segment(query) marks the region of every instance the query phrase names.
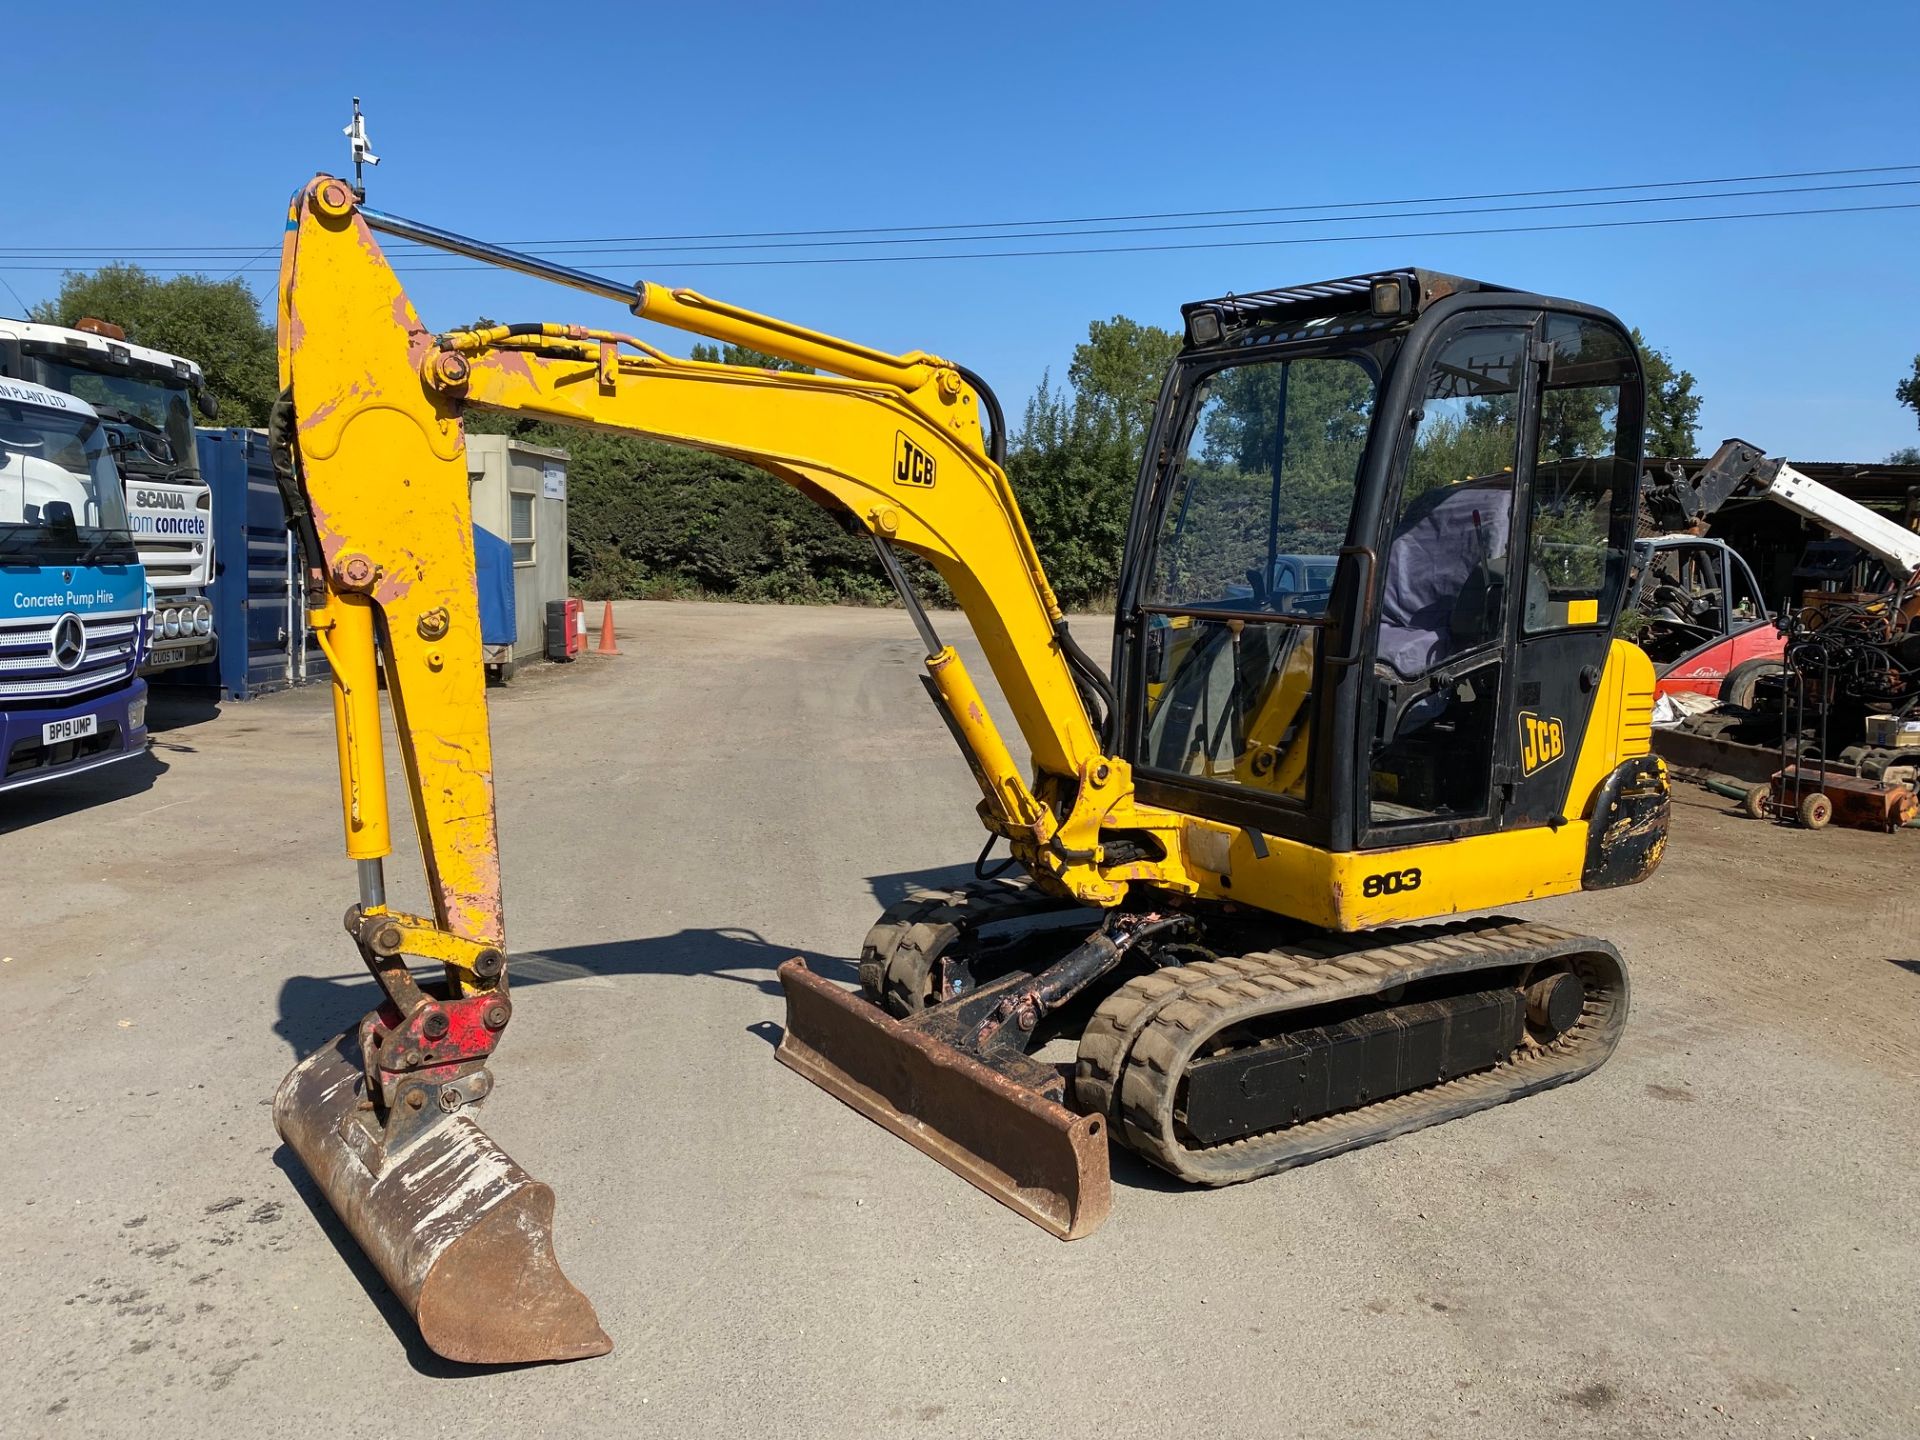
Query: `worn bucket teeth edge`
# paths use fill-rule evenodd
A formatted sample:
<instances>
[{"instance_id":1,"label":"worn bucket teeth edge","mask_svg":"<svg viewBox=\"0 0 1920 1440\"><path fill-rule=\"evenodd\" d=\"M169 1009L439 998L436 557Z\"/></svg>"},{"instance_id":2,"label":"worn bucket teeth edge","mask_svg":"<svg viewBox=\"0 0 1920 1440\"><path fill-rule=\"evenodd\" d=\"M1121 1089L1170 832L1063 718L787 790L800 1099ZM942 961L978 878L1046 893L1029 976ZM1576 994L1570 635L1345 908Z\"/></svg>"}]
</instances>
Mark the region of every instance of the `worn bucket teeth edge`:
<instances>
[{"instance_id":1,"label":"worn bucket teeth edge","mask_svg":"<svg viewBox=\"0 0 1920 1440\"><path fill-rule=\"evenodd\" d=\"M469 1364L520 1364L588 1358L612 1349L589 1300L568 1281L553 1251L553 1192L517 1165L464 1113L431 1125L395 1154L387 1155L360 1108L362 1084L357 1039L343 1034L293 1068L275 1097L275 1125L342 1223L419 1326L427 1345L446 1359Z\"/></svg>"}]
</instances>

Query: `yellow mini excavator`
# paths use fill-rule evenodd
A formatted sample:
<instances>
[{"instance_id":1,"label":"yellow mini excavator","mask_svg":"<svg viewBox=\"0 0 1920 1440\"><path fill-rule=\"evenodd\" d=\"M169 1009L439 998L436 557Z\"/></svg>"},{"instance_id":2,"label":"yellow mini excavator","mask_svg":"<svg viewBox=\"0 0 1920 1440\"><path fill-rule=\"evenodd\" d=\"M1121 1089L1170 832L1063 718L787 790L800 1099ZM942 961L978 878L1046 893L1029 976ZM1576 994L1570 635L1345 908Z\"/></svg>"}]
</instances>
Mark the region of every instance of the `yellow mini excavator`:
<instances>
[{"instance_id":1,"label":"yellow mini excavator","mask_svg":"<svg viewBox=\"0 0 1920 1440\"><path fill-rule=\"evenodd\" d=\"M473 1363L571 1359L611 1345L553 1256L552 1198L472 1122L511 1013L462 414L501 410L699 448L750 462L867 532L926 648L926 686L977 777L988 844L1005 841L1020 875L912 898L882 915L861 952L859 994L785 963L785 1063L1058 1236L1084 1236L1106 1217L1110 1140L1203 1186L1263 1176L1580 1078L1608 1057L1627 1015L1627 971L1609 942L1483 912L1508 903L1640 881L1658 864L1668 824L1668 778L1649 748L1653 669L1639 650L1614 638L1636 518L1644 384L1634 344L1613 316L1592 307L1413 268L1203 301L1184 306L1185 343L1164 383L1130 519L1109 678L1072 639L1006 477L1001 409L982 380L947 359L872 350L679 289L604 279L373 210L347 181L321 175L292 200L278 288L282 396L272 430L282 486L307 544L311 619L331 661L347 848L360 880L346 924L383 995L359 1026L295 1067L275 1101L277 1126L441 1355ZM815 367L806 374L680 360L618 330L539 322L435 332L416 313L380 246L380 235L491 263L618 304L637 317ZM391 851L378 700L384 675L433 903L425 916L388 906L381 860ZM1031 764L1018 764L956 652L938 637L899 560L903 551L927 560L953 592L1013 713ZM1078 1036L1072 1065L1039 1059L1041 1044Z\"/></svg>"}]
</instances>

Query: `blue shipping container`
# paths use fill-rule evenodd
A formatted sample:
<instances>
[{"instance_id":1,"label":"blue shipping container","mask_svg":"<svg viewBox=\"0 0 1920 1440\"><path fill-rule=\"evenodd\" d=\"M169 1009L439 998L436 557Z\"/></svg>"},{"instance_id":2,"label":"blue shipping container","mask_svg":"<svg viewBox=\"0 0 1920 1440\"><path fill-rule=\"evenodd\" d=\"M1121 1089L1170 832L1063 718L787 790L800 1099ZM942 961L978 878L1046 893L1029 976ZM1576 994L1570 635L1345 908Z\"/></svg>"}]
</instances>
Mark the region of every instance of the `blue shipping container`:
<instances>
[{"instance_id":1,"label":"blue shipping container","mask_svg":"<svg viewBox=\"0 0 1920 1440\"><path fill-rule=\"evenodd\" d=\"M325 660L306 628L297 549L274 476L266 434L248 429L199 429L198 454L202 474L211 487L216 568L210 591L219 646L217 661L166 677L200 685L218 685L225 697L242 700L327 675Z\"/></svg>"}]
</instances>

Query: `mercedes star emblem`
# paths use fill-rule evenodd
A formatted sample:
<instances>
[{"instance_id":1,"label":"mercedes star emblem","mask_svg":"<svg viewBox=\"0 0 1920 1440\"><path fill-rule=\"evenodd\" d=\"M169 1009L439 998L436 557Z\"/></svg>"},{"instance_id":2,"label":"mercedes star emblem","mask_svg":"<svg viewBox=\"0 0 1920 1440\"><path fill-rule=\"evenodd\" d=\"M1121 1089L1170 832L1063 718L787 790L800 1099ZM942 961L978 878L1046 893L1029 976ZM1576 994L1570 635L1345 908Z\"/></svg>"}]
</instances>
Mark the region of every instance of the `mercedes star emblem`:
<instances>
[{"instance_id":1,"label":"mercedes star emblem","mask_svg":"<svg viewBox=\"0 0 1920 1440\"><path fill-rule=\"evenodd\" d=\"M62 672L74 671L83 661L86 651L86 633L82 622L76 614L68 613L57 620L52 633L52 657Z\"/></svg>"}]
</instances>

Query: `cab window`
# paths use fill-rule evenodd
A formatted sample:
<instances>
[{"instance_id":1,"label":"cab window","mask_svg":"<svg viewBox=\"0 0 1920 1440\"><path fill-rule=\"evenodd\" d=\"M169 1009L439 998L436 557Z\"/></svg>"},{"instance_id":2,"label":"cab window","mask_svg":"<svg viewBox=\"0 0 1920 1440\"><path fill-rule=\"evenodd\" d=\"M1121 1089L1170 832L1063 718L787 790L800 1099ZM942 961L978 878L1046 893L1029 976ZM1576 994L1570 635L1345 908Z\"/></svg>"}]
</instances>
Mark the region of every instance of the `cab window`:
<instances>
[{"instance_id":1,"label":"cab window","mask_svg":"<svg viewBox=\"0 0 1920 1440\"><path fill-rule=\"evenodd\" d=\"M1304 802L1308 787L1309 741L1325 624L1341 549L1345 546L1374 404L1374 373L1352 355L1252 360L1204 376L1171 480L1142 599L1145 720L1139 762L1152 770Z\"/></svg>"},{"instance_id":2,"label":"cab window","mask_svg":"<svg viewBox=\"0 0 1920 1440\"><path fill-rule=\"evenodd\" d=\"M1730 589L1729 601L1732 623L1737 628L1756 622L1769 620L1770 616L1751 571L1743 557L1736 553L1729 553Z\"/></svg>"},{"instance_id":3,"label":"cab window","mask_svg":"<svg viewBox=\"0 0 1920 1440\"><path fill-rule=\"evenodd\" d=\"M1621 460L1621 424L1638 422L1621 416L1621 395L1638 368L1627 338L1611 326L1572 316L1548 316L1546 324L1547 362L1533 477L1523 627L1528 634L1595 624L1611 617L1626 574L1629 543L1627 497L1633 493L1633 474Z\"/></svg>"}]
</instances>

